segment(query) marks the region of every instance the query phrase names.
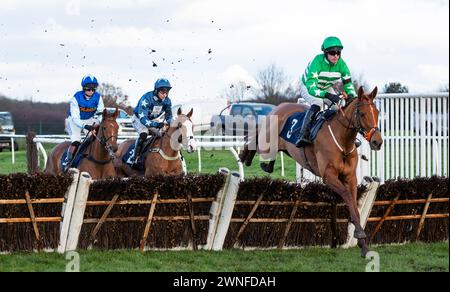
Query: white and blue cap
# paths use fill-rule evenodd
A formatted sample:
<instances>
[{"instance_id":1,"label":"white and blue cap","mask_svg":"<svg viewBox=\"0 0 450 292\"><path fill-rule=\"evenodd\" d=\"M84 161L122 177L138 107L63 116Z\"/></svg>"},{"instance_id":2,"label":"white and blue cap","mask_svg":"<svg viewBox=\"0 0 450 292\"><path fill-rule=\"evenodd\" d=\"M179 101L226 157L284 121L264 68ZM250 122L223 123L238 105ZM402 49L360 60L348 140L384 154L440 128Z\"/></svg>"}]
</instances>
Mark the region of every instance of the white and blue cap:
<instances>
[{"instance_id":1,"label":"white and blue cap","mask_svg":"<svg viewBox=\"0 0 450 292\"><path fill-rule=\"evenodd\" d=\"M88 75L84 77L83 78L81 82L81 86L84 88L89 86L96 87L99 85L96 77L92 75Z\"/></svg>"}]
</instances>

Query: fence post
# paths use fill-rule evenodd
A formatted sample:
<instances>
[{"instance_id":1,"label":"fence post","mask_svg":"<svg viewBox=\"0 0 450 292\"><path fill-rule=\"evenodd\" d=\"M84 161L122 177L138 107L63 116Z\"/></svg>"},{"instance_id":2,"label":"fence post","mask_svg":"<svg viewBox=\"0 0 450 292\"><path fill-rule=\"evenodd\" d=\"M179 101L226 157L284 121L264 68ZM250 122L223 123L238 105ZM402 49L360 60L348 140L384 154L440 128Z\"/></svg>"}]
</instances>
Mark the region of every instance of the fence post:
<instances>
[{"instance_id":1,"label":"fence post","mask_svg":"<svg viewBox=\"0 0 450 292\"><path fill-rule=\"evenodd\" d=\"M220 168L218 172L226 177L223 187L219 191L216 196L215 200L212 202L209 214L209 225L208 229L207 242L203 249L209 250L213 249L212 248L212 244L213 244L217 229L219 217L222 210L224 198L227 191L230 179L230 173L229 169L225 168Z\"/></svg>"},{"instance_id":2,"label":"fence post","mask_svg":"<svg viewBox=\"0 0 450 292\"><path fill-rule=\"evenodd\" d=\"M89 191L90 186L93 181L90 175L86 172L82 172L78 184L75 199L73 206L73 210L70 222L68 237L66 247L66 251L73 251L77 249L78 242L80 233L83 223L85 209L88 197Z\"/></svg>"},{"instance_id":3,"label":"fence post","mask_svg":"<svg viewBox=\"0 0 450 292\"><path fill-rule=\"evenodd\" d=\"M12 160L12 164L15 164L15 143L17 142L15 142L13 137L10 138L11 148Z\"/></svg>"},{"instance_id":4,"label":"fence post","mask_svg":"<svg viewBox=\"0 0 450 292\"><path fill-rule=\"evenodd\" d=\"M38 161L38 152L36 143L33 141L36 136L35 132L30 131L27 135L26 141L27 145L27 166L28 174L34 174L38 172L39 172Z\"/></svg>"},{"instance_id":5,"label":"fence post","mask_svg":"<svg viewBox=\"0 0 450 292\"><path fill-rule=\"evenodd\" d=\"M187 175L187 167L185 159L183 155L181 155L181 161L183 173L185 175Z\"/></svg>"},{"instance_id":6,"label":"fence post","mask_svg":"<svg viewBox=\"0 0 450 292\"><path fill-rule=\"evenodd\" d=\"M212 247L214 251L222 250L229 227L231 220L239 188L239 184L241 180L240 174L236 172L232 172L230 177L225 196L222 209L218 220L218 224Z\"/></svg>"},{"instance_id":7,"label":"fence post","mask_svg":"<svg viewBox=\"0 0 450 292\"><path fill-rule=\"evenodd\" d=\"M365 182L368 183L366 192L363 193L361 197L358 201L358 210L360 214L360 222L363 229L365 228L373 206L378 188L381 184L369 177L364 177ZM348 231L347 240L343 247L343 248L347 248L357 246L357 239L354 238L354 233L355 227L352 223L348 223Z\"/></svg>"},{"instance_id":8,"label":"fence post","mask_svg":"<svg viewBox=\"0 0 450 292\"><path fill-rule=\"evenodd\" d=\"M58 247L57 252L63 254L61 253L65 253L69 230L70 223L71 221L74 203L76 195L79 178L79 169L70 169L70 171L73 175L73 179L72 183L66 193L64 197L64 202L62 208L62 221L60 227L60 238Z\"/></svg>"}]
</instances>

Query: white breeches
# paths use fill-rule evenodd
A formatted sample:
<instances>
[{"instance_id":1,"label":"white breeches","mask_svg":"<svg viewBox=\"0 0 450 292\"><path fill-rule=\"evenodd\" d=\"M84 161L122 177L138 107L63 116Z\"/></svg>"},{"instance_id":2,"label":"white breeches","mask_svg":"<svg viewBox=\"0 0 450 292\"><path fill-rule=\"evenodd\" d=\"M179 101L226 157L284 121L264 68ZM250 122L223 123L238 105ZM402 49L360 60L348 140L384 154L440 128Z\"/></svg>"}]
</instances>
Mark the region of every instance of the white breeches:
<instances>
[{"instance_id":1,"label":"white breeches","mask_svg":"<svg viewBox=\"0 0 450 292\"><path fill-rule=\"evenodd\" d=\"M301 84L300 89L300 93L301 97L309 104L312 105L316 105L320 106L323 110L324 104L325 104L329 106L332 104L325 98L320 98L310 95L305 85L303 84ZM326 90L326 91L333 94L336 94L333 88L331 87Z\"/></svg>"},{"instance_id":2,"label":"white breeches","mask_svg":"<svg viewBox=\"0 0 450 292\"><path fill-rule=\"evenodd\" d=\"M73 121L71 117L68 117L65 121L66 131L70 136L71 143L77 141L81 142L81 133L83 130L85 134L87 134L87 130L79 128ZM95 118L89 118L91 119L81 121L83 126L86 125L96 125L101 124L99 120Z\"/></svg>"}]
</instances>

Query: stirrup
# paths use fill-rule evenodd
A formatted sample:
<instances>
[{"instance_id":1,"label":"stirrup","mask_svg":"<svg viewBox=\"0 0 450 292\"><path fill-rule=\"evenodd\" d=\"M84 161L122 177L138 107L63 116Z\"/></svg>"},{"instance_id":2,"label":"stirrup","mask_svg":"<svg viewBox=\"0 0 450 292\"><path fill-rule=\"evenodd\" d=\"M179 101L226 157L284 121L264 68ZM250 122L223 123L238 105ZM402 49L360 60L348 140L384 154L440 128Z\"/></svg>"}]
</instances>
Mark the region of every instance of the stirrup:
<instances>
[{"instance_id":1,"label":"stirrup","mask_svg":"<svg viewBox=\"0 0 450 292\"><path fill-rule=\"evenodd\" d=\"M131 168L136 169L137 169L139 164L139 160L140 156L137 157L132 159Z\"/></svg>"},{"instance_id":2,"label":"stirrup","mask_svg":"<svg viewBox=\"0 0 450 292\"><path fill-rule=\"evenodd\" d=\"M298 148L300 148L312 143L312 141L305 137L302 137L297 141L296 146ZM311 134L307 133L307 134L309 134L304 136L308 136Z\"/></svg>"},{"instance_id":3,"label":"stirrup","mask_svg":"<svg viewBox=\"0 0 450 292\"><path fill-rule=\"evenodd\" d=\"M66 172L67 172L71 165L71 161L63 161L62 165L63 169L64 174Z\"/></svg>"}]
</instances>

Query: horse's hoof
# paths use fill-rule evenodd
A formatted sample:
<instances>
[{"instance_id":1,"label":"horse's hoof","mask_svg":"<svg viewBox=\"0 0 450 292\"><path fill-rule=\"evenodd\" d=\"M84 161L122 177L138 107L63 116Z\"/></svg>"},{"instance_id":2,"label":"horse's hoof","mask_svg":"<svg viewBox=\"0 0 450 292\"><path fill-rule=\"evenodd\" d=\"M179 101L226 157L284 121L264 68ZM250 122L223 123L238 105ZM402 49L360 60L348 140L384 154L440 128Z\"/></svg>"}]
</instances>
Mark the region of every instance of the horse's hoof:
<instances>
[{"instance_id":1,"label":"horse's hoof","mask_svg":"<svg viewBox=\"0 0 450 292\"><path fill-rule=\"evenodd\" d=\"M263 171L267 172L268 173L273 173L273 166L272 168L269 164L265 163L261 163L260 165Z\"/></svg>"},{"instance_id":2,"label":"horse's hoof","mask_svg":"<svg viewBox=\"0 0 450 292\"><path fill-rule=\"evenodd\" d=\"M363 231L365 230L357 231L355 229L354 236L357 239L363 239L367 238L367 236L365 232Z\"/></svg>"},{"instance_id":3,"label":"horse's hoof","mask_svg":"<svg viewBox=\"0 0 450 292\"><path fill-rule=\"evenodd\" d=\"M249 151L244 157L241 157L241 161L245 163L245 167L246 166L248 167L252 165L253 159L256 153L256 152Z\"/></svg>"},{"instance_id":4,"label":"horse's hoof","mask_svg":"<svg viewBox=\"0 0 450 292\"><path fill-rule=\"evenodd\" d=\"M369 251L368 247L364 239L358 239L357 242L358 240L357 244L359 248L360 246L361 252L361 257L365 258L367 254Z\"/></svg>"},{"instance_id":5,"label":"horse's hoof","mask_svg":"<svg viewBox=\"0 0 450 292\"><path fill-rule=\"evenodd\" d=\"M361 251L361 256L362 258L366 258L366 257L369 252L370 251L366 248L362 248Z\"/></svg>"}]
</instances>

